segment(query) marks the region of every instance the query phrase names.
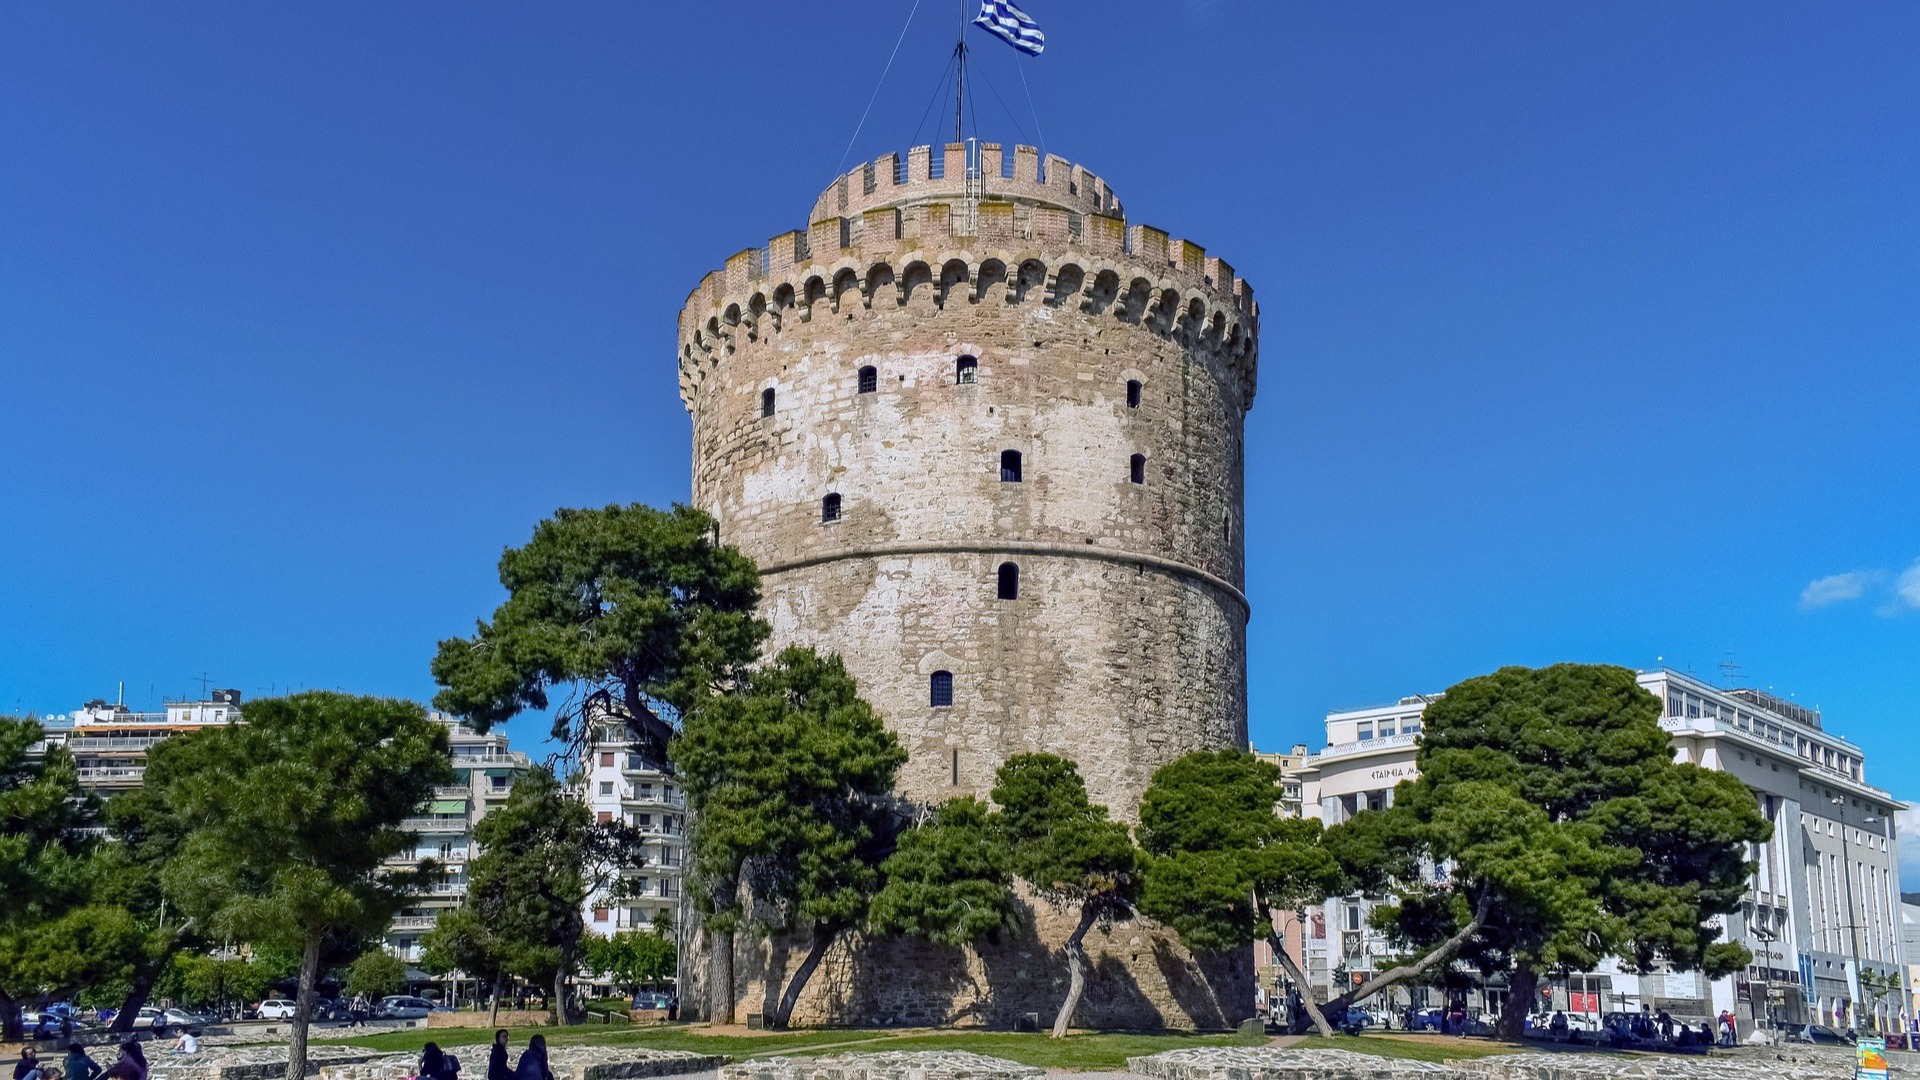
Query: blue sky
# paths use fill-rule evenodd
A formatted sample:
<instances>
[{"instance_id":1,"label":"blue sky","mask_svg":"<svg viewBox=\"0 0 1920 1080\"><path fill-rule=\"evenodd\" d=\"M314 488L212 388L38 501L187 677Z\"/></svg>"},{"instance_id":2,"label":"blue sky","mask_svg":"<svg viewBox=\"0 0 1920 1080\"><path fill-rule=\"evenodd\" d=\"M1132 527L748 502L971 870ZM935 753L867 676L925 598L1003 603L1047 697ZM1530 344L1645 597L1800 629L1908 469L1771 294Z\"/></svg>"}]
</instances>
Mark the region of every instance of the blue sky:
<instances>
[{"instance_id":1,"label":"blue sky","mask_svg":"<svg viewBox=\"0 0 1920 1080\"><path fill-rule=\"evenodd\" d=\"M1030 0L1050 49L1032 62L976 35L976 132L1004 142L1034 141L1111 179L1133 218L1202 242L1253 281L1264 310L1259 394L1248 422L1252 731L1260 746L1316 741L1325 711L1433 689L1510 662L1665 663L1716 680L1730 658L1744 681L1793 695L1868 749L1870 780L1920 799L1907 742L1920 707L1920 323L1920 7L1907 3L1334 4ZM63 711L124 681L135 705L198 690L200 673L253 694L304 684L426 698L432 646L499 602L493 562L554 507L685 496L689 427L674 387L674 314L692 286L729 254L796 226L840 165L945 136L951 119L934 95L956 20L948 0L924 0L850 156L845 151L911 2L802 4L10 5L0 23L0 711Z\"/></svg>"}]
</instances>

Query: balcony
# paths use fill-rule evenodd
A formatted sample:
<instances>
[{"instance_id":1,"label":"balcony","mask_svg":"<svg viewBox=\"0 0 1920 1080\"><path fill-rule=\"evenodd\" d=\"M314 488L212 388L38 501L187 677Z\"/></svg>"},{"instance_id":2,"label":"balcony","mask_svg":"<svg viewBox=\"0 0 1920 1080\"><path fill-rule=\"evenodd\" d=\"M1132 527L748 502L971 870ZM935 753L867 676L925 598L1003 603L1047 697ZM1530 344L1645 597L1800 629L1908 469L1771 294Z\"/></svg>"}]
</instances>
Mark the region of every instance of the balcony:
<instances>
[{"instance_id":1,"label":"balcony","mask_svg":"<svg viewBox=\"0 0 1920 1080\"><path fill-rule=\"evenodd\" d=\"M405 931L412 931L417 932L431 930L437 925L438 916L399 916L392 920L391 929L396 932Z\"/></svg>"},{"instance_id":2,"label":"balcony","mask_svg":"<svg viewBox=\"0 0 1920 1080\"><path fill-rule=\"evenodd\" d=\"M1418 742L1419 732L1400 734L1329 746L1317 754L1308 755L1308 764L1315 764L1328 760L1356 756L1380 751L1414 747Z\"/></svg>"},{"instance_id":3,"label":"balcony","mask_svg":"<svg viewBox=\"0 0 1920 1080\"><path fill-rule=\"evenodd\" d=\"M464 799L471 796L471 789L465 785L435 787L433 796L437 799Z\"/></svg>"},{"instance_id":4,"label":"balcony","mask_svg":"<svg viewBox=\"0 0 1920 1080\"><path fill-rule=\"evenodd\" d=\"M144 766L132 767L117 767L82 767L77 770L77 777L81 784L139 784L144 774Z\"/></svg>"},{"instance_id":5,"label":"balcony","mask_svg":"<svg viewBox=\"0 0 1920 1080\"><path fill-rule=\"evenodd\" d=\"M407 818L402 821L400 827L405 831L426 834L465 833L469 825L466 815L434 815Z\"/></svg>"}]
</instances>

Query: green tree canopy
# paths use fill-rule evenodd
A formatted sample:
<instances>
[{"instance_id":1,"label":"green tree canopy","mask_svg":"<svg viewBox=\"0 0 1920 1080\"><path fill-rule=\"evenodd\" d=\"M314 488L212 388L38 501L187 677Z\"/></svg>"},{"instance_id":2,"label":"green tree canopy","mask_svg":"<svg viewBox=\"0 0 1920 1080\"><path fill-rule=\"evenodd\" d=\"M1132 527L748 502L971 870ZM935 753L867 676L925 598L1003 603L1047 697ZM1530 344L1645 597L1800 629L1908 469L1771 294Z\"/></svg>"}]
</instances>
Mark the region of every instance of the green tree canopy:
<instances>
[{"instance_id":1,"label":"green tree canopy","mask_svg":"<svg viewBox=\"0 0 1920 1080\"><path fill-rule=\"evenodd\" d=\"M349 964L345 973L344 990L349 996L365 995L375 1000L388 995L399 993L405 989L407 965L399 958L388 953L382 948L375 946L362 953Z\"/></svg>"},{"instance_id":2,"label":"green tree canopy","mask_svg":"<svg viewBox=\"0 0 1920 1080\"><path fill-rule=\"evenodd\" d=\"M674 975L676 966L676 951L672 939L650 930L626 930L609 936L589 935L583 950L583 958L588 969L611 979L615 984L629 986L662 981Z\"/></svg>"},{"instance_id":3,"label":"green tree canopy","mask_svg":"<svg viewBox=\"0 0 1920 1080\"><path fill-rule=\"evenodd\" d=\"M769 628L752 614L759 599L758 573L749 559L715 540L715 523L704 513L682 505L663 511L637 504L596 509L563 509L538 525L528 545L504 552L498 574L509 595L490 622L479 622L474 637L442 640L431 670L442 689L434 703L484 730L527 709L546 709L553 686L570 683L582 689L581 707L558 709L553 716L555 738L582 739L589 724L603 714L627 721L639 739L664 749L671 729L659 713L683 714L715 687L729 685L757 656Z\"/></svg>"},{"instance_id":4,"label":"green tree canopy","mask_svg":"<svg viewBox=\"0 0 1920 1080\"><path fill-rule=\"evenodd\" d=\"M705 699L689 715L672 751L689 798L696 903L718 937L713 952L731 954L730 934L741 927L759 933L790 932L807 936L808 951L779 1001L772 1021L784 1026L802 989L831 944L846 930L861 924L880 882L880 864L893 845L892 785L906 753L864 700L838 657L817 655L811 649L789 648L746 677L740 691ZM744 921L739 896L743 886L768 918ZM730 971L714 976L715 1004L730 1000Z\"/></svg>"},{"instance_id":5,"label":"green tree canopy","mask_svg":"<svg viewBox=\"0 0 1920 1080\"><path fill-rule=\"evenodd\" d=\"M1304 988L1308 982L1278 936L1275 912L1300 910L1346 888L1350 877L1324 841L1319 820L1279 817L1280 767L1242 750L1196 751L1164 766L1155 773L1141 803L1139 836L1147 857L1140 909L1174 929L1191 949L1216 952L1264 939L1297 986ZM1311 999L1304 1001L1309 1017L1324 1036L1333 1029Z\"/></svg>"},{"instance_id":6,"label":"green tree canopy","mask_svg":"<svg viewBox=\"0 0 1920 1080\"><path fill-rule=\"evenodd\" d=\"M1400 940L1416 947L1463 934L1461 895L1490 898L1491 915L1467 935L1461 954L1485 973L1504 972L1513 991L1501 1021L1504 1034L1518 1036L1542 973L1589 968L1609 954L1643 972L1658 962L1719 977L1746 965L1751 956L1737 944L1718 941L1717 917L1736 909L1752 872L1745 845L1765 841L1771 832L1750 791L1735 777L1675 762L1669 739L1659 726L1661 703L1637 684L1633 671L1613 666L1564 664L1538 669L1511 667L1457 685L1427 707L1417 761L1421 776L1398 787L1390 819L1403 843L1433 863L1453 867L1445 886L1414 890L1383 916Z\"/></svg>"},{"instance_id":7,"label":"green tree canopy","mask_svg":"<svg viewBox=\"0 0 1920 1080\"><path fill-rule=\"evenodd\" d=\"M877 933L914 936L948 947L961 947L1018 924L1011 884L1011 856L990 806L967 795L941 804L923 821L899 834L895 851L882 865L883 885L872 901L868 926Z\"/></svg>"},{"instance_id":8,"label":"green tree canopy","mask_svg":"<svg viewBox=\"0 0 1920 1080\"><path fill-rule=\"evenodd\" d=\"M1005 834L1011 847L1013 870L1044 900L1060 908L1078 908L1079 921L1064 945L1069 974L1069 989L1051 1028L1054 1038L1064 1037L1086 986L1088 963L1082 942L1090 928L1130 914L1139 885L1138 856L1126 826L1108 819L1108 808L1091 802L1075 763L1053 754L1031 753L1009 757L997 771L991 798L999 805Z\"/></svg>"},{"instance_id":9,"label":"green tree canopy","mask_svg":"<svg viewBox=\"0 0 1920 1080\"><path fill-rule=\"evenodd\" d=\"M446 731L411 702L316 691L251 702L243 724L207 728L174 738L148 769L147 781L188 828L176 855L161 873L163 888L180 908L226 939L297 947L300 951L298 1004L289 1056L288 1080L301 1080L305 1067L308 1016L325 946L377 935L431 873L430 863L413 870L390 869L386 861L409 851L417 838L400 827L441 785L453 782Z\"/></svg>"},{"instance_id":10,"label":"green tree canopy","mask_svg":"<svg viewBox=\"0 0 1920 1080\"><path fill-rule=\"evenodd\" d=\"M569 1022L567 983L580 961L585 928L583 906L590 898L617 893L622 870L640 865L638 832L622 821L596 823L587 805L564 789L548 769L537 768L518 778L506 802L482 818L473 831L482 852L469 863L468 903L484 936L470 937L460 948L472 947L506 971L552 987L556 1022Z\"/></svg>"},{"instance_id":11,"label":"green tree canopy","mask_svg":"<svg viewBox=\"0 0 1920 1080\"><path fill-rule=\"evenodd\" d=\"M99 875L98 844L90 829L97 821L97 804L79 788L76 764L63 746L42 743L44 731L35 721L0 717L0 898L0 1010L0 1029L8 1042L20 1039L22 1005L47 997L70 994L86 983L126 978L136 932L126 913L93 902Z\"/></svg>"}]
</instances>

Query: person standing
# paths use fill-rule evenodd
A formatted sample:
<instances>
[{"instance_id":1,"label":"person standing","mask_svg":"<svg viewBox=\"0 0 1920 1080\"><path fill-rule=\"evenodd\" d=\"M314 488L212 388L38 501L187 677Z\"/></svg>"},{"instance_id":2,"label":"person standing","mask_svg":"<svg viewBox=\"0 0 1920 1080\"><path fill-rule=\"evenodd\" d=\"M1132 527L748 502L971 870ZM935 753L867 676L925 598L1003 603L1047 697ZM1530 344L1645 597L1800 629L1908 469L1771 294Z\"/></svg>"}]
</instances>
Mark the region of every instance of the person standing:
<instances>
[{"instance_id":1,"label":"person standing","mask_svg":"<svg viewBox=\"0 0 1920 1080\"><path fill-rule=\"evenodd\" d=\"M487 1080L514 1080L514 1071L509 1062L508 1040L509 1036L508 1029L497 1029L490 1049L487 1076Z\"/></svg>"},{"instance_id":2,"label":"person standing","mask_svg":"<svg viewBox=\"0 0 1920 1080\"><path fill-rule=\"evenodd\" d=\"M72 1043L69 1047L63 1062L63 1073L72 1080L96 1080L103 1070L87 1053L85 1047L77 1043Z\"/></svg>"}]
</instances>

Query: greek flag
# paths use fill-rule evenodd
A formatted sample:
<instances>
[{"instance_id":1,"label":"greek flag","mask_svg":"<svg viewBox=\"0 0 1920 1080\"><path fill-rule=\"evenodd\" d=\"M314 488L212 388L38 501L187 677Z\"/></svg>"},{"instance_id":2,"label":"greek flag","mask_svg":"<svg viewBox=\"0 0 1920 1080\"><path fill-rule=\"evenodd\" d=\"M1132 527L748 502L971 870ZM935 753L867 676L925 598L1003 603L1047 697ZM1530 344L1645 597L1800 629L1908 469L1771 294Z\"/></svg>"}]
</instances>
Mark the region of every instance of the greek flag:
<instances>
[{"instance_id":1,"label":"greek flag","mask_svg":"<svg viewBox=\"0 0 1920 1080\"><path fill-rule=\"evenodd\" d=\"M1001 38L1018 50L1029 55L1038 56L1044 51L1045 37L1032 18L1008 0L982 0L981 11L973 23Z\"/></svg>"}]
</instances>

